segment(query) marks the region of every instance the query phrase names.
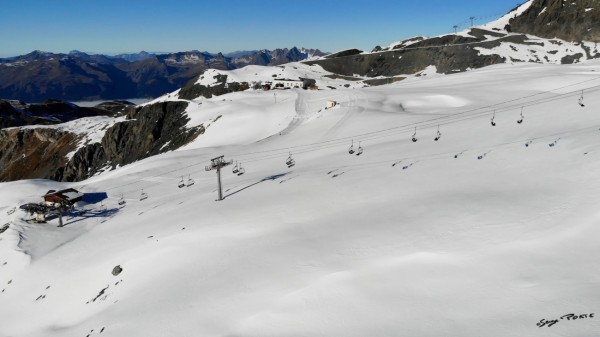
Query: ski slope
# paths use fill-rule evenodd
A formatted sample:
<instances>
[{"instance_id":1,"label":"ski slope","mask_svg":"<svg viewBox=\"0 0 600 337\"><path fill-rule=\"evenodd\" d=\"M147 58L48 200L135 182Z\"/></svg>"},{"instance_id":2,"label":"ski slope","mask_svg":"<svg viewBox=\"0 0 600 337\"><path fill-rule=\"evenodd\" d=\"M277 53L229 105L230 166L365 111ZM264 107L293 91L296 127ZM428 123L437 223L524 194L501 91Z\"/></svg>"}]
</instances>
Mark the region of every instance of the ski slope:
<instances>
[{"instance_id":1,"label":"ski slope","mask_svg":"<svg viewBox=\"0 0 600 337\"><path fill-rule=\"evenodd\" d=\"M204 135L180 150L160 155L72 184L38 180L0 183L0 225L9 222L11 227L0 235L0 336L431 336L590 336L600 331L598 244L600 213L600 61L573 65L505 64L453 75L415 78L382 87L310 91L288 90L275 92L247 91L192 102L187 110L191 125L209 124ZM84 192L107 192L110 198L99 204L80 205L88 213L67 215L63 229L55 218L42 225L23 221L31 216L19 211L8 216L7 210L24 202L37 201L48 189L74 187ZM247 173L241 176L232 174L230 165L222 171L225 200L216 202L216 173L204 171L212 158L222 155L243 165ZM347 154L350 144L365 149L361 156ZM291 153L297 164L289 169L284 162ZM191 187L177 188L179 180L196 182ZM324 110L327 100L337 100L338 106ZM541 320L559 320L551 326L538 326ZM117 264L124 269L117 277L110 273ZM589 316L575 320L560 317L569 314ZM127 202L123 207L116 203L122 195ZM141 189L150 197L140 202ZM577 104L583 90L583 108ZM433 141L439 126L441 139Z\"/></svg>"}]
</instances>

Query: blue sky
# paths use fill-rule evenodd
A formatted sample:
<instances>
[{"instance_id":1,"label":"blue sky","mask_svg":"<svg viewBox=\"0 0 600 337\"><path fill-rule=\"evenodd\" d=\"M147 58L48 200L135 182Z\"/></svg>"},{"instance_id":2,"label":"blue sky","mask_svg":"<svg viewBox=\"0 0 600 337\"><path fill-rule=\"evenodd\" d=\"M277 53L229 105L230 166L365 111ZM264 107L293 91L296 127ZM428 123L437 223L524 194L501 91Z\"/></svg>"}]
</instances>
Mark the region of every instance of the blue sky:
<instances>
[{"instance_id":1,"label":"blue sky","mask_svg":"<svg viewBox=\"0 0 600 337\"><path fill-rule=\"evenodd\" d=\"M332 52L352 48L370 51L375 45L386 45L392 42L417 35L433 36L453 31L452 25L469 26L469 17L477 16L476 25L495 19L525 0L273 0L269 1L247 0L178 0L174 1L156 0L135 1L131 0L37 0L0 0L2 11L0 23L0 57L24 54L37 50L64 52L77 49L85 52L110 54L145 50L163 52L197 50L216 52L229 52L239 50L270 49L296 46L319 49Z\"/></svg>"}]
</instances>

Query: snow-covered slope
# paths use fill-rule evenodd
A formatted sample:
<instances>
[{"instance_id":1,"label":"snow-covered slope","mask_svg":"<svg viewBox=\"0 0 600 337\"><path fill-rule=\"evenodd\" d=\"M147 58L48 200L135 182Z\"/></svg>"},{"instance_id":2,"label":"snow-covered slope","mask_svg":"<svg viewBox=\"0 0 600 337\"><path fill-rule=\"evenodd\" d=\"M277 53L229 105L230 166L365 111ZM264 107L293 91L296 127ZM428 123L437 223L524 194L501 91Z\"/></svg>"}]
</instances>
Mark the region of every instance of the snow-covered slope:
<instances>
[{"instance_id":1,"label":"snow-covered slope","mask_svg":"<svg viewBox=\"0 0 600 337\"><path fill-rule=\"evenodd\" d=\"M210 121L205 134L184 149L149 158L76 184L62 184L43 180L0 183L0 224L9 223L11 228L0 235L0 336L502 336L588 336L600 331L597 291L600 281L598 234L600 191L600 62L572 65L506 64L449 76L415 78L388 86L311 91L252 91L199 100L188 111L190 125ZM88 212L65 217L66 227L57 228L57 218L45 224L27 224L28 214L6 212L21 203L38 200L50 188L74 187L85 192L108 192L108 201L81 206ZM241 164L247 172L240 177L231 173L231 165L222 172L225 200L216 202L216 174L204 170L212 158L222 155ZM361 156L347 154L352 143L365 149ZM297 164L289 169L284 163L290 152ZM193 186L177 188L179 180L195 180ZM589 315L576 320L559 319L566 314ZM538 327L540 320L559 320L553 326ZM327 99L339 102L335 108L325 109ZM124 269L117 277L110 273L117 264ZM116 204L121 195L128 203L123 206ZM150 197L139 201L142 190ZM583 89L583 107L577 105ZM439 126L441 139L433 141Z\"/></svg>"},{"instance_id":2,"label":"snow-covered slope","mask_svg":"<svg viewBox=\"0 0 600 337\"><path fill-rule=\"evenodd\" d=\"M314 79L318 87L325 90L330 89L336 89L339 87L365 87L364 83L358 77L355 82L336 78L331 72L326 71L317 65L308 65L298 62L294 62L275 67L259 66L252 65L230 71L219 70L215 69L209 69L202 74L196 82L196 84L200 84L206 86L214 85L218 83L217 79L219 75L227 75L227 83L235 82L260 83L266 83L278 79L300 80L304 78L307 79Z\"/></svg>"}]
</instances>

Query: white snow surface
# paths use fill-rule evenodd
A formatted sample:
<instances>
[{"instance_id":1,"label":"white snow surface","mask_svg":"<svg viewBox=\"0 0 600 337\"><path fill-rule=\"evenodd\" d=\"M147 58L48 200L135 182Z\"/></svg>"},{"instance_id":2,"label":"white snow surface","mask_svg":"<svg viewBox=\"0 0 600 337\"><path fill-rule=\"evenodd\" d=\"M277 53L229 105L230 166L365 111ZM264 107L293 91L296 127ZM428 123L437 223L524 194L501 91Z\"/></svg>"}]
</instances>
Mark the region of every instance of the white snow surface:
<instances>
[{"instance_id":1,"label":"white snow surface","mask_svg":"<svg viewBox=\"0 0 600 337\"><path fill-rule=\"evenodd\" d=\"M235 82L260 83L264 83L272 81L275 79L285 79L298 80L302 78L306 78L315 79L320 88L329 85L333 85L338 86L342 84L348 84L354 87L363 87L364 83L356 81L343 81L329 78L325 76L333 75L318 65L309 65L299 62L293 62L278 66L268 66L250 65L234 70L224 70L208 69L200 76L196 83L206 86L212 86L218 83L216 77L219 75L227 75L227 83Z\"/></svg>"},{"instance_id":2,"label":"white snow surface","mask_svg":"<svg viewBox=\"0 0 600 337\"><path fill-rule=\"evenodd\" d=\"M387 86L316 91L291 90L243 92L193 102L188 109L190 125L209 124L205 134L184 149L149 158L77 183L27 180L0 184L0 225L10 222L10 229L0 235L0 336L46 337L111 336L509 336L591 336L600 331L599 269L600 173L600 61L572 65L504 64L447 76L415 78ZM78 205L89 212L65 216L65 227L57 228L58 218L41 225L24 222L31 215L18 211L8 216L7 211L25 202L36 201L48 190L71 187L86 193L107 192L110 198L99 204ZM232 174L230 165L222 170L225 200L216 202L216 171L204 171L212 158L222 155L243 165L247 173L241 176ZM347 154L350 143L365 148L361 156ZM559 319L570 313L596 316L574 320ZM179 180L194 179L195 185L178 189ZM552 326L537 327L541 319L559 321ZM284 162L291 153L297 164L289 169ZM335 108L324 110L327 99L339 102ZM124 269L117 277L110 273L117 264ZM121 195L128 203L123 206L116 204ZM585 108L577 105L582 91ZM438 124L442 137L434 142ZM410 142L416 126L417 143ZM139 201L142 190L150 197ZM495 110L495 128L489 124ZM518 125L522 106L524 121Z\"/></svg>"}]
</instances>

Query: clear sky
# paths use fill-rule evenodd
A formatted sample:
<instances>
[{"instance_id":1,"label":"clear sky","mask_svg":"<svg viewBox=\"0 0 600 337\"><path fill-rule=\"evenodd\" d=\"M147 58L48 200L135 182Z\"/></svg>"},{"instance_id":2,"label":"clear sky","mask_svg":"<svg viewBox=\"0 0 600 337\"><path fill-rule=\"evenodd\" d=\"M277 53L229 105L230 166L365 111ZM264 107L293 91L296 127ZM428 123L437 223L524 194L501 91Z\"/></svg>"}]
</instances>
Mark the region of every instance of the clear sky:
<instances>
[{"instance_id":1,"label":"clear sky","mask_svg":"<svg viewBox=\"0 0 600 337\"><path fill-rule=\"evenodd\" d=\"M475 24L482 24L499 17L526 0L271 0L143 0L0 0L0 57L15 56L37 50L53 52L68 52L76 49L84 52L109 54L142 51L167 52L196 50L225 53L240 50L269 49L297 46L332 52L352 48L370 51L375 45L386 45L392 42L418 35L433 36L452 32L454 24L466 29L469 25L469 17L476 17Z\"/></svg>"}]
</instances>

